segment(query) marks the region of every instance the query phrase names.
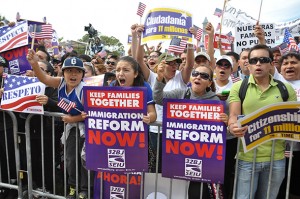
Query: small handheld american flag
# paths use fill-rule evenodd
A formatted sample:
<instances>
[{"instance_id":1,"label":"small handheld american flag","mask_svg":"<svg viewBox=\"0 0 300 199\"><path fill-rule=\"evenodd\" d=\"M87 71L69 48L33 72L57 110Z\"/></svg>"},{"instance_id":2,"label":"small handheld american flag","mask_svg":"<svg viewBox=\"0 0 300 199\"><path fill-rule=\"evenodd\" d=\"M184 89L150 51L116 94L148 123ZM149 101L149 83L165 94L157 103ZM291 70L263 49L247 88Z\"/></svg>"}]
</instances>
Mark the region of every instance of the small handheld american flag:
<instances>
[{"instance_id":1,"label":"small handheld american flag","mask_svg":"<svg viewBox=\"0 0 300 199\"><path fill-rule=\"evenodd\" d=\"M196 38L197 40L201 40L202 34L203 34L203 30L200 28L197 29Z\"/></svg>"},{"instance_id":2,"label":"small handheld american flag","mask_svg":"<svg viewBox=\"0 0 300 199\"><path fill-rule=\"evenodd\" d=\"M146 5L141 2L139 2L137 13L137 16L138 14L141 18L142 17L146 7Z\"/></svg>"},{"instance_id":3,"label":"small handheld american flag","mask_svg":"<svg viewBox=\"0 0 300 199\"><path fill-rule=\"evenodd\" d=\"M57 106L69 113L71 110L72 109L74 108L79 111L80 110L76 109L76 103L69 100L65 98L63 98L58 102Z\"/></svg>"},{"instance_id":4,"label":"small handheld american flag","mask_svg":"<svg viewBox=\"0 0 300 199\"><path fill-rule=\"evenodd\" d=\"M186 40L182 38L179 38L176 37L172 38L172 39L169 46L168 51L173 52L180 53L184 52L185 47L186 49L187 40Z\"/></svg>"}]
</instances>

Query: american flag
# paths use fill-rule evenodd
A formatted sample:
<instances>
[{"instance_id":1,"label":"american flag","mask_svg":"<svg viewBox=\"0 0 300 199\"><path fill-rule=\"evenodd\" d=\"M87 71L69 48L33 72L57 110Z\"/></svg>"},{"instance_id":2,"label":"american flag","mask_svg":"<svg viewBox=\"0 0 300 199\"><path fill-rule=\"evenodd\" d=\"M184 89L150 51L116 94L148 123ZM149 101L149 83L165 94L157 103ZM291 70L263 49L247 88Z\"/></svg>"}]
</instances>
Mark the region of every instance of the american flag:
<instances>
[{"instance_id":1,"label":"american flag","mask_svg":"<svg viewBox=\"0 0 300 199\"><path fill-rule=\"evenodd\" d=\"M221 9L217 8L216 7L214 14L216 16L221 17L223 13L223 11Z\"/></svg>"},{"instance_id":2,"label":"american flag","mask_svg":"<svg viewBox=\"0 0 300 199\"><path fill-rule=\"evenodd\" d=\"M199 27L197 31L196 38L197 40L201 40L202 34L203 34L203 30L200 28Z\"/></svg>"},{"instance_id":3,"label":"american flag","mask_svg":"<svg viewBox=\"0 0 300 199\"><path fill-rule=\"evenodd\" d=\"M71 110L72 109L76 107L76 103L75 102L71 102L71 101L65 98L63 98L58 102L57 106L64 110L65 111L69 113Z\"/></svg>"},{"instance_id":4,"label":"american flag","mask_svg":"<svg viewBox=\"0 0 300 199\"><path fill-rule=\"evenodd\" d=\"M234 41L234 37L232 36L232 32L231 31L226 34L226 38L230 44L231 43Z\"/></svg>"},{"instance_id":5,"label":"american flag","mask_svg":"<svg viewBox=\"0 0 300 199\"><path fill-rule=\"evenodd\" d=\"M20 112L26 112L28 113L34 110L39 110L41 115L43 112L43 105L37 102L36 95L43 94L45 89L45 85L40 82L36 77L30 77L15 75L6 74L3 87L4 87L4 92L2 96L1 104L1 108L7 110L15 111Z\"/></svg>"},{"instance_id":6,"label":"american flag","mask_svg":"<svg viewBox=\"0 0 300 199\"><path fill-rule=\"evenodd\" d=\"M30 32L32 37L35 37L35 39L52 39L52 25L50 24L46 24L42 25L36 25L36 29L34 33L34 25L30 26L29 31Z\"/></svg>"},{"instance_id":7,"label":"american flag","mask_svg":"<svg viewBox=\"0 0 300 199\"><path fill-rule=\"evenodd\" d=\"M141 18L142 17L146 7L146 5L141 2L140 1L138 7L137 12L137 16L138 14Z\"/></svg>"},{"instance_id":8,"label":"american flag","mask_svg":"<svg viewBox=\"0 0 300 199\"><path fill-rule=\"evenodd\" d=\"M27 21L22 21L15 24L17 25L13 26L14 27L6 26L0 27L0 38L11 38L7 40L2 40L0 43L0 52L6 51L23 46L28 44L28 26Z\"/></svg>"},{"instance_id":9,"label":"american flag","mask_svg":"<svg viewBox=\"0 0 300 199\"><path fill-rule=\"evenodd\" d=\"M295 51L299 52L299 48L296 43L293 37L289 31L288 28L285 28L285 33L283 41L283 43L286 43L289 49L289 51Z\"/></svg>"},{"instance_id":10,"label":"american flag","mask_svg":"<svg viewBox=\"0 0 300 199\"><path fill-rule=\"evenodd\" d=\"M173 38L172 39L169 46L168 51L172 52L183 53L184 49L186 48L187 40L180 38L175 37Z\"/></svg>"},{"instance_id":11,"label":"american flag","mask_svg":"<svg viewBox=\"0 0 300 199\"><path fill-rule=\"evenodd\" d=\"M287 54L285 53L289 52L289 48L287 43L283 43L278 46L279 48L279 50L281 54L282 55Z\"/></svg>"},{"instance_id":12,"label":"american flag","mask_svg":"<svg viewBox=\"0 0 300 199\"><path fill-rule=\"evenodd\" d=\"M231 75L231 79L233 83L240 81L242 79L240 77L236 76L232 73Z\"/></svg>"}]
</instances>

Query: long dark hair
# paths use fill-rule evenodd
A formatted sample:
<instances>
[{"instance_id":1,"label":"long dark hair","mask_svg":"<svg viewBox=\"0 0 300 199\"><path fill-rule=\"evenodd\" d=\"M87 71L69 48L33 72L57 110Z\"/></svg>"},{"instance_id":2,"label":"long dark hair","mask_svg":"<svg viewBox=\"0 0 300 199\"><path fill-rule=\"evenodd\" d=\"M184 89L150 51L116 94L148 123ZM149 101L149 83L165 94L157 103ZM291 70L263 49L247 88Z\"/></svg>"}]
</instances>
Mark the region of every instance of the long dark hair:
<instances>
[{"instance_id":1,"label":"long dark hair","mask_svg":"<svg viewBox=\"0 0 300 199\"><path fill-rule=\"evenodd\" d=\"M121 57L118 61L118 62L122 61L126 62L130 64L134 71L134 73L138 73L137 74L136 78L134 78L133 86L144 86L144 82L145 80L143 74L139 65L135 59L129 56L125 56ZM120 86L118 81L115 81L115 86Z\"/></svg>"}]
</instances>

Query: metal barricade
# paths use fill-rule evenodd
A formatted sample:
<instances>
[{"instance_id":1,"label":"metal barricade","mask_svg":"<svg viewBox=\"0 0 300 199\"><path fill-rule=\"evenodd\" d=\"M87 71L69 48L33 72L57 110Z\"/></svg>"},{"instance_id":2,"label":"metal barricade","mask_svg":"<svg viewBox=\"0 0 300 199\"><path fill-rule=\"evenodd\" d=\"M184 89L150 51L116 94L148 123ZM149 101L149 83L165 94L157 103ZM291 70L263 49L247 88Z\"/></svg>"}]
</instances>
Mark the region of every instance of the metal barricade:
<instances>
[{"instance_id":1,"label":"metal barricade","mask_svg":"<svg viewBox=\"0 0 300 199\"><path fill-rule=\"evenodd\" d=\"M63 158L63 170L60 168L61 173L59 177L57 174L55 153L55 148L60 147L55 144L56 135L55 125L59 118L65 114L59 113L53 113L47 112L43 115L38 115L40 117L41 135L40 141L41 149L41 172L42 184L41 189L39 189L33 185L33 173L38 172L32 169L32 160L39 157L31 157L32 152L30 132L31 124L31 119L37 115L31 114L27 115L25 126L26 150L26 161L27 169L21 169L20 151L18 137L24 135L20 132L18 132L18 120L13 112L2 111L2 114L6 113L11 117L13 124L14 153L15 157L17 183L13 184L11 181L12 177L9 169L7 174L8 178L6 183L1 172L0 173L0 187L10 188L18 191L18 198L31 198L36 197L53 198L57 198L61 199L66 197L68 193L66 165L66 156L64 154ZM52 134L51 145L52 157L45 156L44 133L45 126L44 125L44 117L51 117ZM160 175L158 171L159 157L159 144L157 144L156 153L156 166L155 179L152 183L154 184L154 198L156 199L159 191L159 181ZM8 144L6 130L6 121L5 123L6 116L4 116L4 139L6 150L6 159L5 164L10 168L8 157L9 154L8 149ZM169 199L173 198L177 198L173 185L174 179L168 179L169 183L169 190L165 191ZM287 179L286 197L288 199L291 173L292 155L289 160L289 163ZM53 190L48 193L45 181L48 180L47 179L45 174L51 172ZM142 173L141 184L140 198L146 198L144 191L146 185L145 180L145 173ZM237 173L235 171L233 191L233 199L236 199L236 191ZM52 171L46 170L45 167L45 159L51 159ZM189 181L186 181L184 188L184 198L188 198L188 193ZM76 153L78 153L78 140L79 136L78 128L76 128ZM76 156L76 173L78 174L79 167L78 163L80 158L78 154ZM100 186L100 198L104 198L103 197L103 177ZM76 191L78 196L79 185L78 175L76 177ZM60 188L60 191L56 190L59 180L58 178L63 181ZM203 183L201 183L200 190L200 198L203 198ZM158 126L160 131L161 126L161 121L150 124ZM127 181L127 191L126 198L129 199L129 183ZM219 193L219 184L216 186L217 198L220 198ZM88 187L92 187L89 171ZM268 196L272 188L269 186L266 191ZM27 182L24 184L24 174L27 174ZM157 136L157 143L161 143L160 136ZM66 145L64 145L63 154L66 153ZM235 168L237 172L238 156ZM253 163L253 171L255 166L255 157ZM252 178L251 189L253 188L253 176ZM0 162L0 170L4 163ZM240 143L240 139L238 139L238 150ZM27 184L27 189L24 190L25 184ZM291 150L293 150L293 145L291 145ZM250 195L254 195L253 190ZM269 180L269 185L271 178L271 174ZM63 137L64 141L67 137ZM273 163L273 157L271 161ZM88 198L94 198L92 196Z\"/></svg>"}]
</instances>

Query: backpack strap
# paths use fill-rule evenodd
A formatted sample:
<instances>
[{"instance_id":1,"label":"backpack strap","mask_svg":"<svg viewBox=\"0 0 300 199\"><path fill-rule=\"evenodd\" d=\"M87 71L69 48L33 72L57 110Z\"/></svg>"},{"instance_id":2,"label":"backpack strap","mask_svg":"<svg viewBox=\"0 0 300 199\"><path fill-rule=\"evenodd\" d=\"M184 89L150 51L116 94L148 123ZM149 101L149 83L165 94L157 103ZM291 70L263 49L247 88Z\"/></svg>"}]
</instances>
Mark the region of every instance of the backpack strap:
<instances>
[{"instance_id":1,"label":"backpack strap","mask_svg":"<svg viewBox=\"0 0 300 199\"><path fill-rule=\"evenodd\" d=\"M281 96L284 102L288 100L289 96L289 94L287 88L284 83L279 80L275 79L273 79L276 83L277 81L277 86L281 94Z\"/></svg>"},{"instance_id":2,"label":"backpack strap","mask_svg":"<svg viewBox=\"0 0 300 199\"><path fill-rule=\"evenodd\" d=\"M246 93L248 88L248 78L244 78L241 85L239 92L239 97L241 101L241 103L242 105L245 98Z\"/></svg>"}]
</instances>

